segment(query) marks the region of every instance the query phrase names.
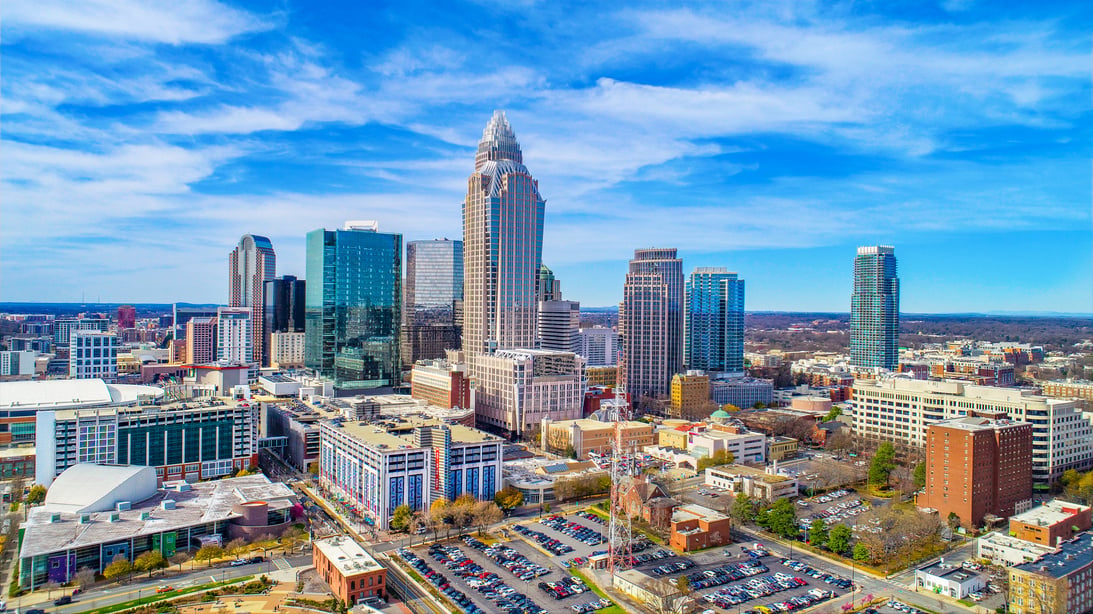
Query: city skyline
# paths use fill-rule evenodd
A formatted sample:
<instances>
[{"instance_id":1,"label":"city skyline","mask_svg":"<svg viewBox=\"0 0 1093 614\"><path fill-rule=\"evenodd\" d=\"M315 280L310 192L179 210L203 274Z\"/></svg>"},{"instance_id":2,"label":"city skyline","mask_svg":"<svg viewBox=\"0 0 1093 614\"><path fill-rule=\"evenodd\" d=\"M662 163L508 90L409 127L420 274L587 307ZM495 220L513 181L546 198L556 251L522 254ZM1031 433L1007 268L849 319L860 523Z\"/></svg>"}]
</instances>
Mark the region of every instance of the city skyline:
<instances>
[{"instance_id":1,"label":"city skyline","mask_svg":"<svg viewBox=\"0 0 1093 614\"><path fill-rule=\"evenodd\" d=\"M591 308L618 304L628 257L636 247L674 245L688 268L723 266L749 280L749 309L847 312L851 276L845 264L857 245L892 244L900 251L902 304L907 313L1042 311L1087 313L1093 303L1088 169L1089 15L1079 3L1003 7L975 1L906 7L748 4L607 10L602 6L457 4L433 12L393 6L382 13L291 4L281 11L208 1L129 16L125 23L11 5L4 13L5 217L0 301L72 301L84 295L112 302L228 302L221 288L202 281L222 275L223 255L244 233L267 235L278 248L279 273L304 277L304 228L337 227L346 219L376 219L408 241L459 236L458 202L466 186L466 159L489 112L506 109L548 199L542 258L566 284L567 297Z\"/></svg>"}]
</instances>

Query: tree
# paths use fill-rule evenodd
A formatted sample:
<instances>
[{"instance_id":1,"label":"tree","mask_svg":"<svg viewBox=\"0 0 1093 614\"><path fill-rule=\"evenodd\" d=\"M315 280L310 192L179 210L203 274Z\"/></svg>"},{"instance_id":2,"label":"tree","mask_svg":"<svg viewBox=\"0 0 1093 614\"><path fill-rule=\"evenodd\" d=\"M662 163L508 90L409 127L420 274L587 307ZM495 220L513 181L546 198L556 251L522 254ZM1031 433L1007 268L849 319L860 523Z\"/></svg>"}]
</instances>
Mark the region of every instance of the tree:
<instances>
[{"instance_id":1,"label":"tree","mask_svg":"<svg viewBox=\"0 0 1093 614\"><path fill-rule=\"evenodd\" d=\"M849 550L852 531L846 524L838 523L831 528L828 534L827 541L827 548L832 552L839 554L844 554Z\"/></svg>"},{"instance_id":2,"label":"tree","mask_svg":"<svg viewBox=\"0 0 1093 614\"><path fill-rule=\"evenodd\" d=\"M854 438L851 429L844 427L837 430L826 439L826 448L835 452L848 452L854 450Z\"/></svg>"},{"instance_id":3,"label":"tree","mask_svg":"<svg viewBox=\"0 0 1093 614\"><path fill-rule=\"evenodd\" d=\"M169 559L170 564L178 565L180 574L182 571L182 566L187 562L191 560L191 558L186 552L180 551L176 551Z\"/></svg>"},{"instance_id":4,"label":"tree","mask_svg":"<svg viewBox=\"0 0 1093 614\"><path fill-rule=\"evenodd\" d=\"M862 561L862 562L870 560L870 552L864 543L859 542L854 545L853 550L853 559L857 561Z\"/></svg>"},{"instance_id":5,"label":"tree","mask_svg":"<svg viewBox=\"0 0 1093 614\"><path fill-rule=\"evenodd\" d=\"M249 547L245 539L241 538L237 538L230 541L225 547L225 552L233 556L237 557L247 551Z\"/></svg>"},{"instance_id":6,"label":"tree","mask_svg":"<svg viewBox=\"0 0 1093 614\"><path fill-rule=\"evenodd\" d=\"M691 591L690 581L686 575L680 575L676 581L676 586L681 594L686 595L690 593Z\"/></svg>"},{"instance_id":7,"label":"tree","mask_svg":"<svg viewBox=\"0 0 1093 614\"><path fill-rule=\"evenodd\" d=\"M96 576L95 572L92 568L84 567L78 570L73 579L73 580L78 587L83 591L84 591L94 584Z\"/></svg>"},{"instance_id":8,"label":"tree","mask_svg":"<svg viewBox=\"0 0 1093 614\"><path fill-rule=\"evenodd\" d=\"M390 530L397 532L404 532L408 530L413 512L409 505L404 504L399 506L395 509L389 524Z\"/></svg>"},{"instance_id":9,"label":"tree","mask_svg":"<svg viewBox=\"0 0 1093 614\"><path fill-rule=\"evenodd\" d=\"M926 484L926 462L919 462L914 469L913 480L914 488L917 490L924 488Z\"/></svg>"},{"instance_id":10,"label":"tree","mask_svg":"<svg viewBox=\"0 0 1093 614\"><path fill-rule=\"evenodd\" d=\"M156 550L151 551L145 552L138 556L134 563L134 568L138 571L147 571L151 577L151 573L168 565L162 554Z\"/></svg>"},{"instance_id":11,"label":"tree","mask_svg":"<svg viewBox=\"0 0 1093 614\"><path fill-rule=\"evenodd\" d=\"M25 500L28 505L37 505L43 503L47 492L47 490L43 485L35 484L29 490L26 496Z\"/></svg>"},{"instance_id":12,"label":"tree","mask_svg":"<svg viewBox=\"0 0 1093 614\"><path fill-rule=\"evenodd\" d=\"M511 510L524 504L524 494L518 489L510 485L495 494L494 501L502 510Z\"/></svg>"},{"instance_id":13,"label":"tree","mask_svg":"<svg viewBox=\"0 0 1093 614\"><path fill-rule=\"evenodd\" d=\"M103 571L103 576L110 581L130 574L133 570L133 566L125 556L118 554L113 560Z\"/></svg>"},{"instance_id":14,"label":"tree","mask_svg":"<svg viewBox=\"0 0 1093 614\"><path fill-rule=\"evenodd\" d=\"M54 580L49 580L41 587L47 590L47 599L52 597L52 593L59 588L61 588L61 584Z\"/></svg>"},{"instance_id":15,"label":"tree","mask_svg":"<svg viewBox=\"0 0 1093 614\"><path fill-rule=\"evenodd\" d=\"M822 519L816 518L818 519L813 520L809 528L809 540L812 545L818 547L823 547L827 544L829 537L828 530L825 523Z\"/></svg>"},{"instance_id":16,"label":"tree","mask_svg":"<svg viewBox=\"0 0 1093 614\"><path fill-rule=\"evenodd\" d=\"M720 466L733 463L735 459L733 454L725 450L718 450L711 456L706 456L699 459L697 466L697 471L701 472L708 467Z\"/></svg>"},{"instance_id":17,"label":"tree","mask_svg":"<svg viewBox=\"0 0 1093 614\"><path fill-rule=\"evenodd\" d=\"M193 560L211 562L224 556L224 550L222 547L211 544L201 547L195 554Z\"/></svg>"},{"instance_id":18,"label":"tree","mask_svg":"<svg viewBox=\"0 0 1093 614\"><path fill-rule=\"evenodd\" d=\"M757 401L753 404L752 408L755 409L765 409L766 405L762 402L761 401Z\"/></svg>"},{"instance_id":19,"label":"tree","mask_svg":"<svg viewBox=\"0 0 1093 614\"><path fill-rule=\"evenodd\" d=\"M644 585L647 595L644 604L652 614L681 614L686 611L687 602L691 601L681 589L682 584L679 580L673 581L667 578L649 579Z\"/></svg>"},{"instance_id":20,"label":"tree","mask_svg":"<svg viewBox=\"0 0 1093 614\"><path fill-rule=\"evenodd\" d=\"M879 446L872 460L869 470L868 477L870 485L882 488L887 488L890 476L895 466L895 451L892 443L886 441Z\"/></svg>"},{"instance_id":21,"label":"tree","mask_svg":"<svg viewBox=\"0 0 1093 614\"><path fill-rule=\"evenodd\" d=\"M769 530L774 533L787 538L795 538L799 532L797 524L795 507L791 501L787 499L778 499L769 507Z\"/></svg>"},{"instance_id":22,"label":"tree","mask_svg":"<svg viewBox=\"0 0 1093 614\"><path fill-rule=\"evenodd\" d=\"M754 521L756 516L756 507L755 503L751 497L745 493L742 492L737 494L733 501L731 508L730 515L737 523L742 524Z\"/></svg>"},{"instance_id":23,"label":"tree","mask_svg":"<svg viewBox=\"0 0 1093 614\"><path fill-rule=\"evenodd\" d=\"M484 527L491 525L503 519L504 515L501 509L494 502L486 501L478 501L475 505L472 513L473 523L480 535L482 534Z\"/></svg>"},{"instance_id":24,"label":"tree","mask_svg":"<svg viewBox=\"0 0 1093 614\"><path fill-rule=\"evenodd\" d=\"M823 418L822 422L827 422L834 421L838 416L842 414L842 408L836 406L831 409Z\"/></svg>"}]
</instances>

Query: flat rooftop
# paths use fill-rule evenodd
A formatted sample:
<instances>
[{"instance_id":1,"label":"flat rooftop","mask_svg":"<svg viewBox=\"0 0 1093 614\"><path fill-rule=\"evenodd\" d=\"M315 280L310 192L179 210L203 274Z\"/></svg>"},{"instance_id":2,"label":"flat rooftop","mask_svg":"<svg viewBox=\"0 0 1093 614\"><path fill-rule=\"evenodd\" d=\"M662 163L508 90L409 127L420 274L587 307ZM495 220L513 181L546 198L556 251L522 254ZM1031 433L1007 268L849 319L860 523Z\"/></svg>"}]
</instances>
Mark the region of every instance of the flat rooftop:
<instances>
[{"instance_id":1,"label":"flat rooftop","mask_svg":"<svg viewBox=\"0 0 1093 614\"><path fill-rule=\"evenodd\" d=\"M959 566L954 566L948 564L944 565L939 562L919 570L918 571L938 578L942 578L949 581L953 581L962 583L980 575Z\"/></svg>"},{"instance_id":2,"label":"flat rooftop","mask_svg":"<svg viewBox=\"0 0 1093 614\"><path fill-rule=\"evenodd\" d=\"M162 399L164 393L163 389L152 386L108 384L102 379L67 379L63 380L37 380L0 382L0 408L9 409L60 409L101 406L113 406L135 404L141 399Z\"/></svg>"},{"instance_id":3,"label":"flat rooftop","mask_svg":"<svg viewBox=\"0 0 1093 614\"><path fill-rule=\"evenodd\" d=\"M364 548L347 536L335 536L311 542L314 548L318 549L331 563L339 569L343 576L350 576L358 574L377 571L383 568Z\"/></svg>"},{"instance_id":4,"label":"flat rooftop","mask_svg":"<svg viewBox=\"0 0 1093 614\"><path fill-rule=\"evenodd\" d=\"M1063 522L1080 513L1090 509L1089 506L1054 500L1011 517L1009 521L1038 526L1050 526Z\"/></svg>"},{"instance_id":5,"label":"flat rooftop","mask_svg":"<svg viewBox=\"0 0 1093 614\"><path fill-rule=\"evenodd\" d=\"M330 427L341 430L348 435L369 445L378 446L385 446L389 448L414 447L412 432L414 428L432 426L446 426L450 429L452 444L469 444L489 442L503 442L501 438L479 430L457 424L447 424L443 420L432 418L411 417L393 421L380 421L388 424L347 421L340 423L327 423ZM391 431L404 431L403 435Z\"/></svg>"},{"instance_id":6,"label":"flat rooftop","mask_svg":"<svg viewBox=\"0 0 1093 614\"><path fill-rule=\"evenodd\" d=\"M1086 532L1060 544L1054 552L1047 554L1032 562L1025 563L1012 568L1055 578L1066 576L1082 568L1093 566L1093 532Z\"/></svg>"},{"instance_id":7,"label":"flat rooftop","mask_svg":"<svg viewBox=\"0 0 1093 614\"><path fill-rule=\"evenodd\" d=\"M130 510L115 512L110 511L82 514L55 511L42 507L29 508L27 520L22 525L25 529L19 557L27 557L117 541L234 518L239 516L231 510L234 504L265 500L271 509L284 509L295 504L295 494L285 484L272 482L263 475L252 475L191 484L189 490L180 491L160 488L149 500L133 502ZM174 500L175 509L161 509L163 500ZM117 514L117 521L110 521L111 514ZM80 523L81 516L87 516L88 522Z\"/></svg>"},{"instance_id":8,"label":"flat rooftop","mask_svg":"<svg viewBox=\"0 0 1093 614\"><path fill-rule=\"evenodd\" d=\"M939 421L931 424L932 427L957 429L971 432L984 431L990 431L1022 425L1029 424L1024 422L1019 422L1007 419L995 419L983 417L963 417L952 419Z\"/></svg>"},{"instance_id":9,"label":"flat rooftop","mask_svg":"<svg viewBox=\"0 0 1093 614\"><path fill-rule=\"evenodd\" d=\"M697 504L687 504L676 508L673 513L672 521L675 522L685 521L689 519L703 519L710 523L727 519L728 517L720 512Z\"/></svg>"},{"instance_id":10,"label":"flat rooftop","mask_svg":"<svg viewBox=\"0 0 1093 614\"><path fill-rule=\"evenodd\" d=\"M777 483L791 480L792 478L786 476L768 473L764 470L737 464L732 464L706 468L708 471L724 474L728 476L744 476L763 480L769 483Z\"/></svg>"}]
</instances>

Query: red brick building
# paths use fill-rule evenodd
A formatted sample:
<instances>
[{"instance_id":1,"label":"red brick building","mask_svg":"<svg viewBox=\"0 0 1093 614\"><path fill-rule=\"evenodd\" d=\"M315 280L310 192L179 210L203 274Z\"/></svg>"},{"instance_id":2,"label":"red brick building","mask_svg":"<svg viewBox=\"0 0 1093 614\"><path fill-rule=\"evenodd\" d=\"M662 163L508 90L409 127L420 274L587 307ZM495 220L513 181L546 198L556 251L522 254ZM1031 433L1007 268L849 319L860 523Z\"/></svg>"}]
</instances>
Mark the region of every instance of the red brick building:
<instances>
[{"instance_id":1,"label":"red brick building","mask_svg":"<svg viewBox=\"0 0 1093 614\"><path fill-rule=\"evenodd\" d=\"M347 536L336 536L313 541L313 563L317 572L330 587L334 596L351 606L370 597L387 598L386 581L386 569L378 564L361 546Z\"/></svg>"},{"instance_id":2,"label":"red brick building","mask_svg":"<svg viewBox=\"0 0 1093 614\"><path fill-rule=\"evenodd\" d=\"M671 528L669 546L680 552L686 552L724 545L731 543L731 519L717 511L698 505L691 504L678 507L674 511L671 522Z\"/></svg>"},{"instance_id":3,"label":"red brick building","mask_svg":"<svg viewBox=\"0 0 1093 614\"><path fill-rule=\"evenodd\" d=\"M982 417L967 417L938 422L928 426L926 448L926 492L918 498L918 506L936 509L943 521L955 512L964 526L979 527L987 514L1006 519L1015 514L1020 504L1030 501L1032 494L1032 424Z\"/></svg>"},{"instance_id":4,"label":"red brick building","mask_svg":"<svg viewBox=\"0 0 1093 614\"><path fill-rule=\"evenodd\" d=\"M674 510L678 506L678 502L670 498L663 488L649 481L646 475L642 474L634 478L629 489L624 492L622 496L623 507L628 515L641 517L654 527L660 528L670 526Z\"/></svg>"},{"instance_id":5,"label":"red brick building","mask_svg":"<svg viewBox=\"0 0 1093 614\"><path fill-rule=\"evenodd\" d=\"M1009 525L1009 533L1014 537L1052 547L1057 547L1061 541L1069 540L1076 534L1093 528L1093 518L1090 507L1058 500L1054 500L1010 518Z\"/></svg>"}]
</instances>

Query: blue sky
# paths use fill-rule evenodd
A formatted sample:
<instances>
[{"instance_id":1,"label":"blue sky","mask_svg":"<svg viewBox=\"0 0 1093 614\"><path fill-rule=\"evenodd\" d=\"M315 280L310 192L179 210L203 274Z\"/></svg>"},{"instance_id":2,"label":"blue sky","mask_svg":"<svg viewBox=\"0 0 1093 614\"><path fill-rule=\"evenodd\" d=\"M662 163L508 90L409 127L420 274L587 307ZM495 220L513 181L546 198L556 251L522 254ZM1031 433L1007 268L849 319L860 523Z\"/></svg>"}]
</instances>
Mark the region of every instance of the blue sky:
<instances>
[{"instance_id":1,"label":"blue sky","mask_svg":"<svg viewBox=\"0 0 1093 614\"><path fill-rule=\"evenodd\" d=\"M494 108L505 108L548 205L543 258L562 280L565 296L592 307L617 303L629 255L639 246L677 246L687 269L726 265L748 281L748 310L848 311L851 263L856 244L896 245L905 312L1093 311L1093 251L1091 209L1090 11L1086 2L1008 3L982 1L635 3L500 1L462 2L185 2L17 0L2 5L0 301L27 301L173 301L224 302L228 253L243 233L269 235L278 254L278 273L303 275L304 233L351 219L375 219L407 240L461 236L460 206L480 133Z\"/></svg>"}]
</instances>

